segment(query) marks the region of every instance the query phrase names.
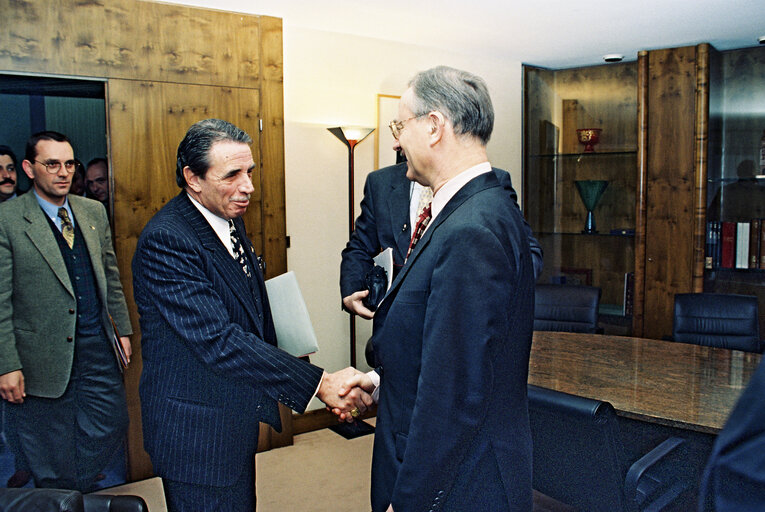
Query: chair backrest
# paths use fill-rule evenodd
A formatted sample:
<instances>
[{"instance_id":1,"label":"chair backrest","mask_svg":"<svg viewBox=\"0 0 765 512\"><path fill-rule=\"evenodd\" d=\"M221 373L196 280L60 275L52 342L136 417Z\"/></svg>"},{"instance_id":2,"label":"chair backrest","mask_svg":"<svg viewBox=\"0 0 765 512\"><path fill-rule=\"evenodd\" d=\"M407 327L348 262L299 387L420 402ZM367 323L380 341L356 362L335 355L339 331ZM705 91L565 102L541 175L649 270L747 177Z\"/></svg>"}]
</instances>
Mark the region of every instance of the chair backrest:
<instances>
[{"instance_id":1,"label":"chair backrest","mask_svg":"<svg viewBox=\"0 0 765 512\"><path fill-rule=\"evenodd\" d=\"M754 352L761 352L758 321L758 304L756 296L728 294L702 293L675 294L674 307L673 336L674 341Z\"/></svg>"},{"instance_id":2,"label":"chair backrest","mask_svg":"<svg viewBox=\"0 0 765 512\"><path fill-rule=\"evenodd\" d=\"M529 385L528 389L530 422L533 442L533 488L580 510L611 512L625 510L624 487L626 469L616 416L613 406L607 402L599 401Z\"/></svg>"},{"instance_id":3,"label":"chair backrest","mask_svg":"<svg viewBox=\"0 0 765 512\"><path fill-rule=\"evenodd\" d=\"M0 488L0 512L84 512L83 497L81 493L75 490L24 488Z\"/></svg>"},{"instance_id":4,"label":"chair backrest","mask_svg":"<svg viewBox=\"0 0 765 512\"><path fill-rule=\"evenodd\" d=\"M601 289L597 287L580 285L536 284L535 297L534 330L593 333L597 332L598 311Z\"/></svg>"}]
</instances>

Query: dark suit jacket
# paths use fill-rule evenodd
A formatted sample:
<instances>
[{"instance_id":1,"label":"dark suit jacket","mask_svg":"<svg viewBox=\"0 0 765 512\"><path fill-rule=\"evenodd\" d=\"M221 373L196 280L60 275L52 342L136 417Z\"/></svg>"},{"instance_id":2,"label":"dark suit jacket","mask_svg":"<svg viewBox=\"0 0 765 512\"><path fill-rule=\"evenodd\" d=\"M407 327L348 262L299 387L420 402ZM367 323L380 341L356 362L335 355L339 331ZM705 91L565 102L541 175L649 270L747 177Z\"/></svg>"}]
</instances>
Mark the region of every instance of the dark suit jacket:
<instances>
[{"instance_id":1,"label":"dark suit jacket","mask_svg":"<svg viewBox=\"0 0 765 512\"><path fill-rule=\"evenodd\" d=\"M342 254L340 285L342 298L365 288L364 277L373 266L373 258L383 249L389 247L393 249L394 264L399 268L403 265L412 233L409 218L410 190L411 182L406 177L407 164L404 162L374 171L368 175L364 189L364 196L361 203L361 213L356 220L353 234ZM532 252L535 276L541 273L543 262L543 252L524 218L524 230ZM493 169L502 186L506 188L517 208L517 195L512 186L510 175L505 170Z\"/></svg>"},{"instance_id":2,"label":"dark suit jacket","mask_svg":"<svg viewBox=\"0 0 765 512\"><path fill-rule=\"evenodd\" d=\"M322 370L275 347L275 334L262 276L254 271L251 284L201 213L183 191L161 209L149 222L140 236L133 261L134 296L140 315L143 364L140 387L145 447L158 474L168 479L204 485L232 485L246 464L251 464L256 449L259 420L281 429L277 401L299 412L304 411L320 382ZM251 245L245 242L244 247L252 270L257 268ZM235 219L241 240L247 240L242 219Z\"/></svg>"},{"instance_id":3,"label":"dark suit jacket","mask_svg":"<svg viewBox=\"0 0 765 512\"><path fill-rule=\"evenodd\" d=\"M26 391L30 395L48 398L58 398L63 394L69 382L74 354L74 343L70 342L76 335L77 301L63 257L50 226L33 192L0 204L0 320L0 375L22 368ZM107 314L111 314L121 334L128 335L132 333L112 243L110 227L104 207L96 201L70 195L69 204L88 250L102 307L101 323L110 340L114 332Z\"/></svg>"},{"instance_id":4,"label":"dark suit jacket","mask_svg":"<svg viewBox=\"0 0 765 512\"><path fill-rule=\"evenodd\" d=\"M765 510L765 403L763 399L765 392L765 365L761 363L746 389L739 399L734 409L716 440L701 483L699 506L700 512L759 512Z\"/></svg>"},{"instance_id":5,"label":"dark suit jacket","mask_svg":"<svg viewBox=\"0 0 765 512\"><path fill-rule=\"evenodd\" d=\"M531 443L528 418L526 387L533 321L534 283L531 257L521 215L507 191L500 186L495 173L486 173L471 180L452 198L428 228L377 310L372 342L379 359L381 379L372 473L372 504L374 512L383 512L391 502L396 512L436 510L451 511L531 511Z\"/></svg>"}]
</instances>

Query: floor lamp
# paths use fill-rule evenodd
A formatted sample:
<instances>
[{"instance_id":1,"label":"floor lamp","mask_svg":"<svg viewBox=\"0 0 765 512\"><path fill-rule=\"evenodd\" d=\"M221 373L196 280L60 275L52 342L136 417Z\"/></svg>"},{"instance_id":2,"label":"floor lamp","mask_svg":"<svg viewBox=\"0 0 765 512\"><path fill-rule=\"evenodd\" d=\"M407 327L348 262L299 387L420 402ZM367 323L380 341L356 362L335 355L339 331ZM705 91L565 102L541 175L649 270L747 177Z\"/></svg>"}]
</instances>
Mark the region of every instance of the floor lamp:
<instances>
[{"instance_id":1,"label":"floor lamp","mask_svg":"<svg viewBox=\"0 0 765 512\"><path fill-rule=\"evenodd\" d=\"M354 148L375 130L374 128L354 127L335 127L327 129L347 146L349 153L348 176L348 188L349 194L348 211L349 239L354 229L355 211L354 186ZM329 428L347 439L351 439L374 432L374 427L362 421L357 420L352 423L340 423ZM350 340L350 365L356 368L356 345L355 316L352 312L349 316Z\"/></svg>"},{"instance_id":2,"label":"floor lamp","mask_svg":"<svg viewBox=\"0 0 765 512\"><path fill-rule=\"evenodd\" d=\"M347 146L349 151L348 180L349 199L348 208L349 230L349 239L354 229L355 210L354 187L354 151L355 147L374 131L374 128L368 128L353 126L348 127L340 127L328 128L328 130ZM351 366L356 367L356 348L355 315L350 313L350 362Z\"/></svg>"}]
</instances>

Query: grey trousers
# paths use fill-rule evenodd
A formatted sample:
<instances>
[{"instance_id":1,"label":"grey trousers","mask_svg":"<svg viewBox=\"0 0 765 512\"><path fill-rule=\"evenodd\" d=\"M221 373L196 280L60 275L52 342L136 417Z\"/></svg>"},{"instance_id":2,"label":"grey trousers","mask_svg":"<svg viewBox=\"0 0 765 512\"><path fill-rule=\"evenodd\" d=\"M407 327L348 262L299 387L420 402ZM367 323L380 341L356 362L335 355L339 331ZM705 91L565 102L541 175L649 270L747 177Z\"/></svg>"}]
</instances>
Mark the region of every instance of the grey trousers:
<instances>
[{"instance_id":1,"label":"grey trousers","mask_svg":"<svg viewBox=\"0 0 765 512\"><path fill-rule=\"evenodd\" d=\"M124 386L110 342L105 335L97 336L78 336L75 342L75 354L70 380L63 396L55 399L27 396L22 404L8 404L9 420L16 429L21 450L28 462L36 487L76 489L83 492L92 491L97 474L104 469L123 441L127 429L128 419Z\"/></svg>"}]
</instances>

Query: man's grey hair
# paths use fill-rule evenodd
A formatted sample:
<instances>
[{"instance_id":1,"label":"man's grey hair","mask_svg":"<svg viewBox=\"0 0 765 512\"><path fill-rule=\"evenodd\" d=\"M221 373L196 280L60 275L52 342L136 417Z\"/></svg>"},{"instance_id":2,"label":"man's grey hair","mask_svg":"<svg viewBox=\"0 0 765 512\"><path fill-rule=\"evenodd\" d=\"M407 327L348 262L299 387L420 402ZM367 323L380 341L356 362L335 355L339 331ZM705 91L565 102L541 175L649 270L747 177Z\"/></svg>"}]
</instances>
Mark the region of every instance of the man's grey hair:
<instances>
[{"instance_id":1,"label":"man's grey hair","mask_svg":"<svg viewBox=\"0 0 765 512\"><path fill-rule=\"evenodd\" d=\"M408 83L414 93L414 104L410 106L413 114L417 116L424 115L432 111L438 111L451 121L456 135L468 134L476 137L486 146L493 130L494 116L493 106L486 83L482 78L467 72L445 66L439 66L419 73Z\"/></svg>"},{"instance_id":2,"label":"man's grey hair","mask_svg":"<svg viewBox=\"0 0 765 512\"><path fill-rule=\"evenodd\" d=\"M176 181L179 187L185 188L187 184L182 171L187 165L194 174L203 178L210 166L209 154L212 147L216 142L227 141L251 144L252 140L248 134L231 123L218 119L207 119L198 122L191 126L178 147L177 156Z\"/></svg>"}]
</instances>

